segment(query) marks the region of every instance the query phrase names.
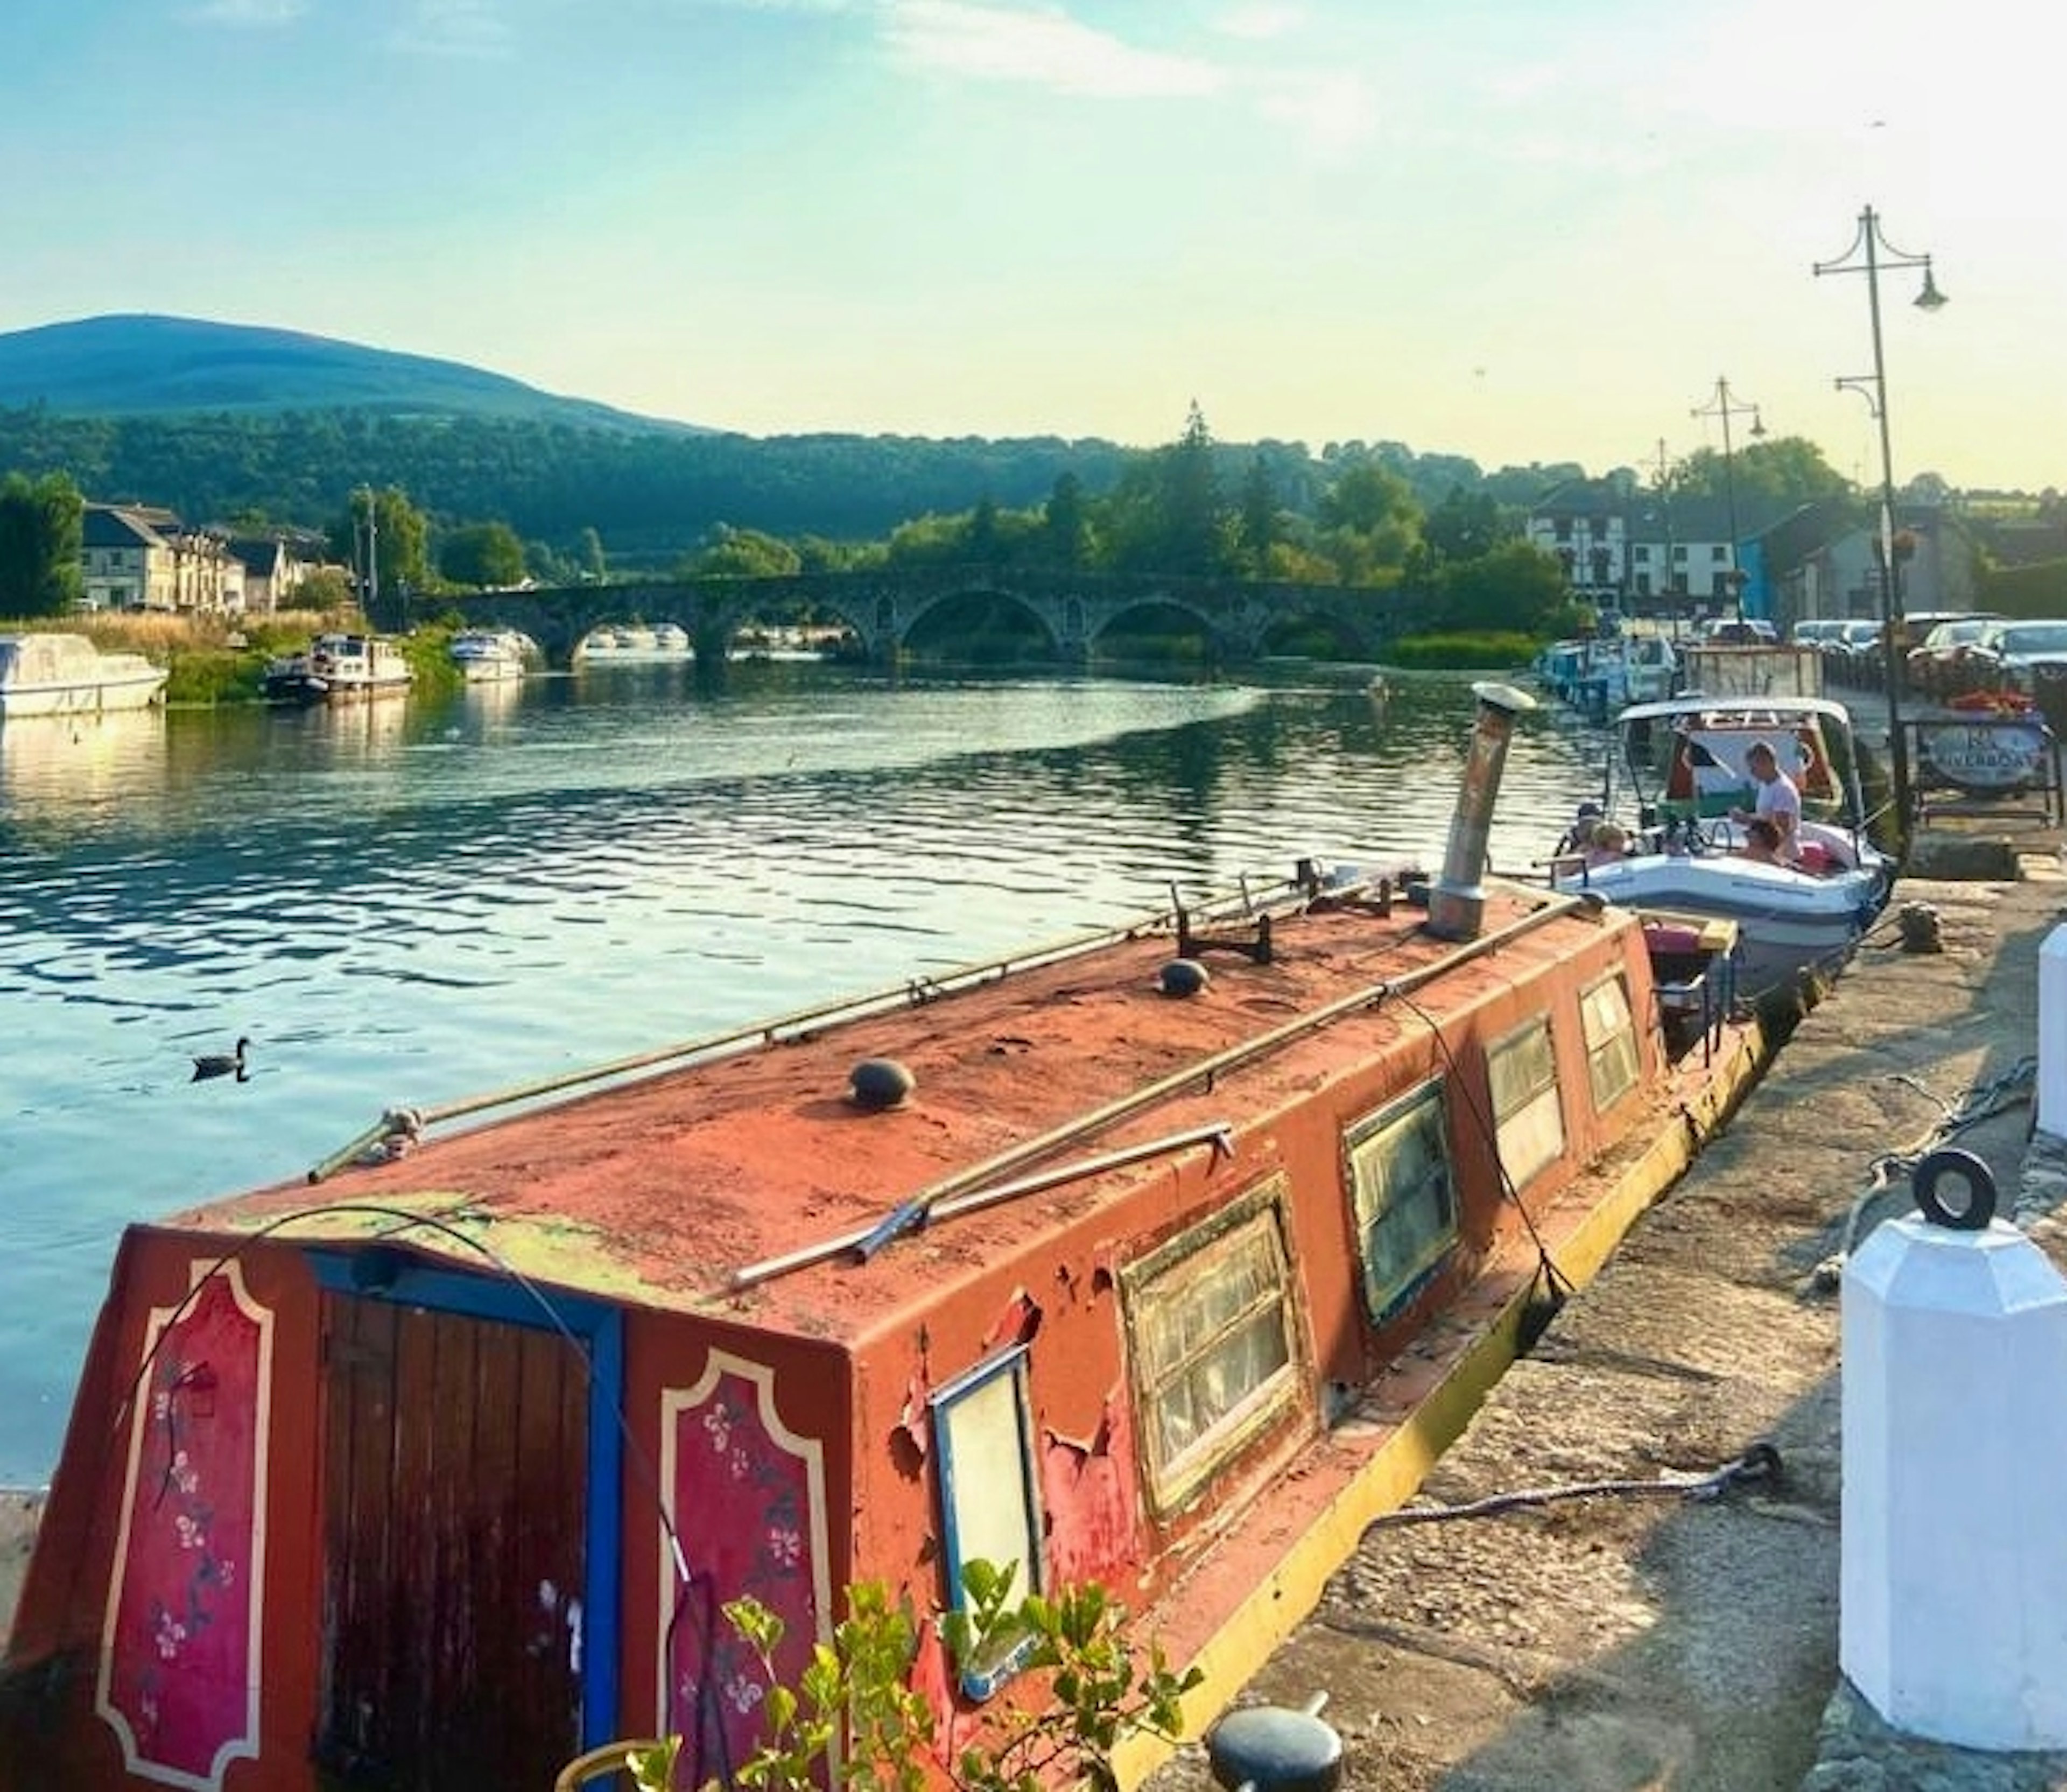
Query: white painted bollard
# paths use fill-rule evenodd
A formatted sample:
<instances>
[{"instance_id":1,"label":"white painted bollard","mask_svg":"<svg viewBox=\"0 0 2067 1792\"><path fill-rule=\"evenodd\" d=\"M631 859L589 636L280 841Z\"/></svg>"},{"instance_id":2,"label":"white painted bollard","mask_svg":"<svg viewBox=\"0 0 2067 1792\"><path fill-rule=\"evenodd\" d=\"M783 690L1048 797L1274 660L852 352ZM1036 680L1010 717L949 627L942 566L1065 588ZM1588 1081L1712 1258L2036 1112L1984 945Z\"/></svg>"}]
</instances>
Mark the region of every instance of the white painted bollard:
<instances>
[{"instance_id":1,"label":"white painted bollard","mask_svg":"<svg viewBox=\"0 0 2067 1792\"><path fill-rule=\"evenodd\" d=\"M2037 1117L2037 1128L2057 1138L2067 1139L2067 923L2054 928L2041 946L2039 971L2038 1076Z\"/></svg>"},{"instance_id":2,"label":"white painted bollard","mask_svg":"<svg viewBox=\"0 0 2067 1792\"><path fill-rule=\"evenodd\" d=\"M1855 1688L1895 1729L1969 1748L2000 1751L2067 1748L2067 1282L2020 1231L1992 1217L1996 1191L1985 1165L1965 1151L1942 1150L1926 1158L1915 1175L1921 1216L1881 1225L1847 1263L1843 1279L1840 1665Z\"/></svg>"}]
</instances>

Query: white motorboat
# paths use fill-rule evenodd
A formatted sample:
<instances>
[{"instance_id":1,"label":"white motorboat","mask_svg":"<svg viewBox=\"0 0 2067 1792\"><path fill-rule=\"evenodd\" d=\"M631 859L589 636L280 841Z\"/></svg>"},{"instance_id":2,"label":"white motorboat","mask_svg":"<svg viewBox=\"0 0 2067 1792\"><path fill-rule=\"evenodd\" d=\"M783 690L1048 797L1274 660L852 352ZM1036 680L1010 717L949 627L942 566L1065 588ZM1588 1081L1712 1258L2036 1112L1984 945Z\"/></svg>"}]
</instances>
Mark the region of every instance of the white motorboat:
<instances>
[{"instance_id":1,"label":"white motorboat","mask_svg":"<svg viewBox=\"0 0 2067 1792\"><path fill-rule=\"evenodd\" d=\"M405 655L398 643L384 637L358 634L327 633L317 636L305 652L273 661L265 676L264 691L269 701L307 705L344 702L407 693L413 677Z\"/></svg>"},{"instance_id":2,"label":"white motorboat","mask_svg":"<svg viewBox=\"0 0 2067 1792\"><path fill-rule=\"evenodd\" d=\"M1628 708L1619 718L1618 763L1610 766L1606 789L1610 810L1618 786L1626 784L1637 816L1628 851L1606 854L1568 835L1553 864L1553 880L1561 890L1591 890L1608 901L1644 911L1728 919L1739 924L1738 992L1753 998L1785 985L1803 971L1838 969L1887 900L1894 864L1868 841L1849 715L1841 703L1812 697L1743 701L1691 696ZM1774 863L1747 855L1745 830L1730 816L1754 809L1757 786L1745 766L1745 754L1763 741L1801 792L1803 813L1795 859Z\"/></svg>"},{"instance_id":3,"label":"white motorboat","mask_svg":"<svg viewBox=\"0 0 2067 1792\"><path fill-rule=\"evenodd\" d=\"M599 627L584 636L576 648L576 664L657 664L688 660L693 656L693 642L687 630L672 622L654 624L617 624Z\"/></svg>"},{"instance_id":4,"label":"white motorboat","mask_svg":"<svg viewBox=\"0 0 2067 1792\"><path fill-rule=\"evenodd\" d=\"M522 679L538 653L535 644L522 632L513 629L472 628L455 634L448 649L465 682L469 685L512 681Z\"/></svg>"},{"instance_id":5,"label":"white motorboat","mask_svg":"<svg viewBox=\"0 0 2067 1792\"><path fill-rule=\"evenodd\" d=\"M143 709L162 701L168 672L136 652L101 651L86 636L57 632L0 634L0 720L37 716L94 714L109 711Z\"/></svg>"}]
</instances>

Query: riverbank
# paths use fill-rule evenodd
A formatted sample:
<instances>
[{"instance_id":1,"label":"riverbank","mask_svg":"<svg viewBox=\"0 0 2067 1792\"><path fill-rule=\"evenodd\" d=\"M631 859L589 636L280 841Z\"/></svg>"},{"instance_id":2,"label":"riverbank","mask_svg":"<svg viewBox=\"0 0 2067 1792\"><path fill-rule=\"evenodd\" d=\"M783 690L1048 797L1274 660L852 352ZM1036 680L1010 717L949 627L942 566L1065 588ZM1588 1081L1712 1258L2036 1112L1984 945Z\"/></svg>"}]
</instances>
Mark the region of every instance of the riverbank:
<instances>
[{"instance_id":1,"label":"riverbank","mask_svg":"<svg viewBox=\"0 0 2067 1792\"><path fill-rule=\"evenodd\" d=\"M2024 882L1903 882L1896 900L1935 914L1938 952L1910 949L1926 929L1884 923L1829 999L1809 1014L1728 1128L1500 1384L1414 1502L1422 1513L1587 1484L1708 1475L1764 1441L1778 1449L1780 1471L1708 1502L1610 1493L1374 1527L1305 1623L1239 1700L1299 1707L1319 1692L1346 1745L1345 1786L1379 1792L1614 1792L1667 1785L1679 1792L1866 1792L1866 1788L2032 1789L2067 1784L2067 1760L1996 1757L1915 1744L1890 1733L1842 1684L1837 1666L1840 1391L1835 1262L1848 1236L1910 1205L1903 1172L1871 1196L1881 1154L1917 1150L1962 1099L1991 1092L2009 1103L1960 1134L2033 1217L2032 1235L2067 1264L2067 1229L2051 1212L2067 1193L2067 1175L2045 1142L2028 1151L2028 1106L2015 1099L2014 1070L2036 1050L2037 949L2067 910L2054 836L2025 845ZM1158 1771L1153 1792L1201 1792L1212 1782L1196 1745Z\"/></svg>"}]
</instances>

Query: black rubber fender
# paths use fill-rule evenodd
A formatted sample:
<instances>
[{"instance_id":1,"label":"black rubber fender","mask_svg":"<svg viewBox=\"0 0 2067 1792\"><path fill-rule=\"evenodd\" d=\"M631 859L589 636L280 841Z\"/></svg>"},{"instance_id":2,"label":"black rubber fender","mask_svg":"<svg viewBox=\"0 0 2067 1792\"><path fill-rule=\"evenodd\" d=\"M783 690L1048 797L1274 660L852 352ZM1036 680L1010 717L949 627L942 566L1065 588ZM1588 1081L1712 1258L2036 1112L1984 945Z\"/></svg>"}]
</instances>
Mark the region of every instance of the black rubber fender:
<instances>
[{"instance_id":1,"label":"black rubber fender","mask_svg":"<svg viewBox=\"0 0 2067 1792\"><path fill-rule=\"evenodd\" d=\"M1988 1164L1972 1152L1948 1146L1929 1152L1917 1164L1911 1179L1916 1205L1927 1222L1956 1231L1985 1230L1995 1216L1999 1191ZM1962 1205L1950 1205L1939 1188L1951 1178L1965 1187L1968 1197Z\"/></svg>"}]
</instances>

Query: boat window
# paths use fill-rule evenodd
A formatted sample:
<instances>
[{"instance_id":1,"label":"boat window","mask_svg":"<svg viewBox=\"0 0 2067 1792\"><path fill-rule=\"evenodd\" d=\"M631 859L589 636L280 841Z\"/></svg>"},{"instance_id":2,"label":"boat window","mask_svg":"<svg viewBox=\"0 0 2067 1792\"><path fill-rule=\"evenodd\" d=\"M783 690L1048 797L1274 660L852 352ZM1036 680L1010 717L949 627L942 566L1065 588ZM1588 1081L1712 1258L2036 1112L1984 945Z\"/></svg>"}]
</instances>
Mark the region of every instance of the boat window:
<instances>
[{"instance_id":1,"label":"boat window","mask_svg":"<svg viewBox=\"0 0 2067 1792\"><path fill-rule=\"evenodd\" d=\"M1593 1101L1596 1111L1604 1113L1638 1082L1639 1070L1638 1047L1626 981L1618 970L1601 979L1583 991L1581 1005Z\"/></svg>"},{"instance_id":2,"label":"boat window","mask_svg":"<svg viewBox=\"0 0 2067 1792\"><path fill-rule=\"evenodd\" d=\"M1285 1180L1278 1175L1241 1201L1122 1271L1122 1287L1149 1493L1156 1507L1167 1512L1180 1505L1296 1394L1287 1254L1279 1217Z\"/></svg>"},{"instance_id":3,"label":"boat window","mask_svg":"<svg viewBox=\"0 0 2067 1792\"><path fill-rule=\"evenodd\" d=\"M1547 1016L1540 1016L1496 1043L1488 1051L1488 1062L1501 1161L1513 1185L1518 1189L1563 1153L1565 1140L1550 1023Z\"/></svg>"},{"instance_id":4,"label":"boat window","mask_svg":"<svg viewBox=\"0 0 2067 1792\"><path fill-rule=\"evenodd\" d=\"M1345 1137L1348 1184L1357 1227L1366 1309L1375 1323L1386 1319L1447 1252L1457 1236L1457 1212L1442 1084L1440 1080L1354 1124Z\"/></svg>"},{"instance_id":5,"label":"boat window","mask_svg":"<svg viewBox=\"0 0 2067 1792\"><path fill-rule=\"evenodd\" d=\"M931 1400L944 1520L948 1595L956 1608L966 1604L962 1571L969 1562L985 1561L1001 1571L1016 1566L1011 1589L1014 1599L1042 1590L1039 1514L1025 1348L1018 1346L993 1357L933 1393ZM985 1698L1014 1670L1027 1638L991 1659L963 1664L963 1689L970 1697Z\"/></svg>"}]
</instances>

